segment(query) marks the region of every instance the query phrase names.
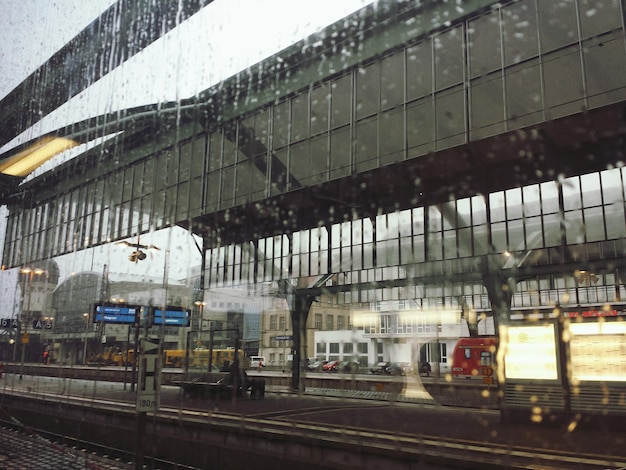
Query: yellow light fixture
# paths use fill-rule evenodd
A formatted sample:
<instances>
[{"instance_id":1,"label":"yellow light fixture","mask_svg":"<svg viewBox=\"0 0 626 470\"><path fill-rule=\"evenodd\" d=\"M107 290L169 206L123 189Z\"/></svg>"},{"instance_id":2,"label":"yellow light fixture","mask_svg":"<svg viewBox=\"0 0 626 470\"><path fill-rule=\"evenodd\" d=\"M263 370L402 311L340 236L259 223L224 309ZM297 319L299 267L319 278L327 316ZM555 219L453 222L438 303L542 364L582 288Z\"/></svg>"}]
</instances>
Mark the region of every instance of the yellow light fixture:
<instances>
[{"instance_id":1,"label":"yellow light fixture","mask_svg":"<svg viewBox=\"0 0 626 470\"><path fill-rule=\"evenodd\" d=\"M0 163L0 172L7 175L23 177L27 176L44 163L59 154L80 144L73 140L61 137L48 136L41 139L37 142L15 155Z\"/></svg>"}]
</instances>

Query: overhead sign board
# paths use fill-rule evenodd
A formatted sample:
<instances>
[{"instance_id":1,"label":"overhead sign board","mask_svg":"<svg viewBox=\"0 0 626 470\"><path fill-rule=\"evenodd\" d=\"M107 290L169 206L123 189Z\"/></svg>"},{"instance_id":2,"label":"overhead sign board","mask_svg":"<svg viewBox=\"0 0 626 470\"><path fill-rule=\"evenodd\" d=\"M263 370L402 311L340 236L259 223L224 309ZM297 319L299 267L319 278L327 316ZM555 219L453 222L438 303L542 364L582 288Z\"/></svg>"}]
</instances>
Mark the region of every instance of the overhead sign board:
<instances>
[{"instance_id":1,"label":"overhead sign board","mask_svg":"<svg viewBox=\"0 0 626 470\"><path fill-rule=\"evenodd\" d=\"M18 328L19 324L18 320L14 318L1 318L0 321L0 328Z\"/></svg>"},{"instance_id":2,"label":"overhead sign board","mask_svg":"<svg viewBox=\"0 0 626 470\"><path fill-rule=\"evenodd\" d=\"M153 318L153 325L177 326L188 327L190 324L190 311L181 308L173 307L166 307L166 310L155 308Z\"/></svg>"},{"instance_id":3,"label":"overhead sign board","mask_svg":"<svg viewBox=\"0 0 626 470\"><path fill-rule=\"evenodd\" d=\"M98 323L99 322L121 324L137 324L142 306L125 304L96 304L94 311L95 313L94 318L94 322Z\"/></svg>"}]
</instances>

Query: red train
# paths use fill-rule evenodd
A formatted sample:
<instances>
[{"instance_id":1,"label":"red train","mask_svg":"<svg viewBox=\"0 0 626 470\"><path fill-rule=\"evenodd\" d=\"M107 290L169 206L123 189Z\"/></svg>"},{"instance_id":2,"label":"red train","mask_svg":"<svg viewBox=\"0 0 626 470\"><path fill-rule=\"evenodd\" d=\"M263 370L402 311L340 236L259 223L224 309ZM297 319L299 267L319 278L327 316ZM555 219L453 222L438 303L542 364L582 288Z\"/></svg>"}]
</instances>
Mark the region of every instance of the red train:
<instances>
[{"instance_id":1,"label":"red train","mask_svg":"<svg viewBox=\"0 0 626 470\"><path fill-rule=\"evenodd\" d=\"M465 338L460 338L453 351L451 373L453 377L466 378L476 378L495 377L494 368L497 341L495 337L467 337Z\"/></svg>"}]
</instances>

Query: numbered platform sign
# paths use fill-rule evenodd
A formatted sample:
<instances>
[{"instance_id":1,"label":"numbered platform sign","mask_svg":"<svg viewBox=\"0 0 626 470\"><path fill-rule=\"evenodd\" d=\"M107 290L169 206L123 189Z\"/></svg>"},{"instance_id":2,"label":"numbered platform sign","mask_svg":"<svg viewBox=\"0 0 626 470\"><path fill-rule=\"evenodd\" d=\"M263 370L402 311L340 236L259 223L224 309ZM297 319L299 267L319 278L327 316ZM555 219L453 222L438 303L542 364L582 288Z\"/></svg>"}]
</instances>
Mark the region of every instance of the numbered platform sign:
<instances>
[{"instance_id":1,"label":"numbered platform sign","mask_svg":"<svg viewBox=\"0 0 626 470\"><path fill-rule=\"evenodd\" d=\"M161 369L158 358L160 344L158 339L143 338L141 342L141 353L139 367L136 410L138 412L155 412L159 409L160 393L160 373Z\"/></svg>"}]
</instances>

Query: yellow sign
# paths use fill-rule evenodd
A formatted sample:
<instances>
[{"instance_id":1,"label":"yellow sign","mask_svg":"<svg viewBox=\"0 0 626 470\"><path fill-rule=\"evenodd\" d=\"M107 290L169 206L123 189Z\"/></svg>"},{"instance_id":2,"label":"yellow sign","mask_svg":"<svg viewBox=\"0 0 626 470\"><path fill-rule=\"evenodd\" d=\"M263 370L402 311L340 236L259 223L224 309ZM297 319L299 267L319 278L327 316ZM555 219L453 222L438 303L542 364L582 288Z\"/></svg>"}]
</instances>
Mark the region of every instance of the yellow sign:
<instances>
[{"instance_id":1,"label":"yellow sign","mask_svg":"<svg viewBox=\"0 0 626 470\"><path fill-rule=\"evenodd\" d=\"M491 376L487 376L483 377L483 383L486 384L493 384L494 382L494 378Z\"/></svg>"},{"instance_id":2,"label":"yellow sign","mask_svg":"<svg viewBox=\"0 0 626 470\"><path fill-rule=\"evenodd\" d=\"M29 335L28 333L24 333L22 336L22 341L21 339L22 344L29 344Z\"/></svg>"}]
</instances>

